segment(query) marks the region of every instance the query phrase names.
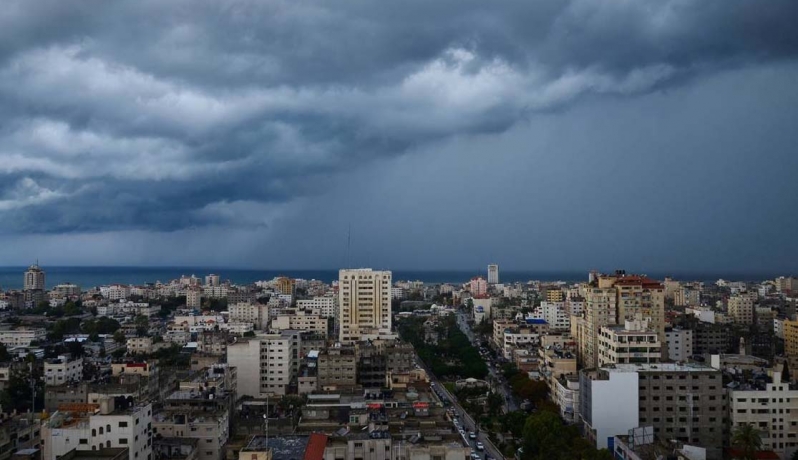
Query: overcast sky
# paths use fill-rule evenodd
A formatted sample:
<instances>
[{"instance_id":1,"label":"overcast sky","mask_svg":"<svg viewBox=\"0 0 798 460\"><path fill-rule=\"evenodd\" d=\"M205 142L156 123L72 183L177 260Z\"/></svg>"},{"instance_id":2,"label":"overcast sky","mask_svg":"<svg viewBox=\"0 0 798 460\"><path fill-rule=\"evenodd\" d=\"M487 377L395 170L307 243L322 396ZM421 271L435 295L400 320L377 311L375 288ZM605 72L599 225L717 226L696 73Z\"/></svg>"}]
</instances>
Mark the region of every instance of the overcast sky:
<instances>
[{"instance_id":1,"label":"overcast sky","mask_svg":"<svg viewBox=\"0 0 798 460\"><path fill-rule=\"evenodd\" d=\"M645 270L798 271L798 2L792 0L545 0L536 1L416 0L385 2L369 0L138 0L122 1L5 0L0 19L0 265L24 265L37 258L45 265L197 265L274 268L336 268L346 264L393 268L475 268L494 261L508 269L551 270L627 267Z\"/></svg>"}]
</instances>

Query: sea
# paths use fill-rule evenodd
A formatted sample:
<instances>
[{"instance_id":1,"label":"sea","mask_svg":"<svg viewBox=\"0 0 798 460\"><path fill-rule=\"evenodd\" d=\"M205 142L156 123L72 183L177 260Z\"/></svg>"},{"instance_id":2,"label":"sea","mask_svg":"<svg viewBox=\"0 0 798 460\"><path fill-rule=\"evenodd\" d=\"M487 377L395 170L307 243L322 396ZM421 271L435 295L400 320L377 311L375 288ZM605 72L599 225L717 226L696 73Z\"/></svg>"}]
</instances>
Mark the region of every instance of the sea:
<instances>
[{"instance_id":1,"label":"sea","mask_svg":"<svg viewBox=\"0 0 798 460\"><path fill-rule=\"evenodd\" d=\"M244 285L281 276L311 280L315 279L328 283L338 278L338 269L305 270L299 269L253 269L206 267L178 267L82 266L78 267L60 266L41 266L46 274L46 287L50 288L58 284L73 283L84 289L111 284L120 284L141 285L160 281L165 283L184 275L189 276L194 275L201 278L208 274L219 274L222 280L229 280L235 284ZM393 280L418 280L428 283L463 283L478 275L487 276L486 270L471 269L469 270L393 270ZM732 273L648 272L647 275L655 279L663 279L668 276L681 281L696 281L713 282L719 279L738 281L758 281L776 278L780 273ZM502 270L500 274L500 283L524 282L532 280L549 281L579 282L588 280L588 271L516 271ZM27 267L0 267L0 290L22 289L24 273Z\"/></svg>"}]
</instances>

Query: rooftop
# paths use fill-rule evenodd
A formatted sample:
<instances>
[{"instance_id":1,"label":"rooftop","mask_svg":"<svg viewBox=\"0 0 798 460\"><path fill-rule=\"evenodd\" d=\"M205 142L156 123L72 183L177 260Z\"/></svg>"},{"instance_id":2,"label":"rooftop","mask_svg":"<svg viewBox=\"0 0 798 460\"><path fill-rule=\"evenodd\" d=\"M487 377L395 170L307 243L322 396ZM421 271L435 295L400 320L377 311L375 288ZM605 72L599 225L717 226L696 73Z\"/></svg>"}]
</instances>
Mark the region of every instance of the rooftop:
<instances>
[{"instance_id":1,"label":"rooftop","mask_svg":"<svg viewBox=\"0 0 798 460\"><path fill-rule=\"evenodd\" d=\"M637 364L617 364L605 366L601 368L612 372L719 372L718 370L702 364L690 363L639 363Z\"/></svg>"},{"instance_id":2,"label":"rooftop","mask_svg":"<svg viewBox=\"0 0 798 460\"><path fill-rule=\"evenodd\" d=\"M270 448L272 452L272 458L283 460L301 460L305 457L305 453L309 440L309 436L296 436L268 437L260 435L255 435L241 452L263 452Z\"/></svg>"}]
</instances>

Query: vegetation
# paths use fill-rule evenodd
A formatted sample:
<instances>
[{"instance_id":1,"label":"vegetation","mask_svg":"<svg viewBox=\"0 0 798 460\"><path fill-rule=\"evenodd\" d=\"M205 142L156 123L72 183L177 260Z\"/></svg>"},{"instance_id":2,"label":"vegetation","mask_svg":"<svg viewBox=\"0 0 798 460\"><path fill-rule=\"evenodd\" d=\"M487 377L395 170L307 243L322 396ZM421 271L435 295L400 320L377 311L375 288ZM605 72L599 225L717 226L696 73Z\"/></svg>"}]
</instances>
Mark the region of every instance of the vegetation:
<instances>
[{"instance_id":1,"label":"vegetation","mask_svg":"<svg viewBox=\"0 0 798 460\"><path fill-rule=\"evenodd\" d=\"M31 409L31 372L27 365L11 371L6 388L0 393L0 404L5 412L9 412L16 410L20 412L24 412ZM36 390L36 409L41 410L44 405L44 384L40 370L34 364L33 369L33 377Z\"/></svg>"},{"instance_id":2,"label":"vegetation","mask_svg":"<svg viewBox=\"0 0 798 460\"><path fill-rule=\"evenodd\" d=\"M95 319L90 319L82 321L82 328L83 332L90 335L97 334L112 334L121 328L119 322L111 318L105 317L100 317Z\"/></svg>"},{"instance_id":3,"label":"vegetation","mask_svg":"<svg viewBox=\"0 0 798 460\"><path fill-rule=\"evenodd\" d=\"M484 379L488 372L487 367L481 358L476 348L472 346L468 338L458 327L454 315L439 320L433 331L438 335L438 344L429 343L425 339L425 318L405 318L400 321L397 326L400 336L414 346L419 356L430 368L433 374L442 378L472 378Z\"/></svg>"},{"instance_id":4,"label":"vegetation","mask_svg":"<svg viewBox=\"0 0 798 460\"><path fill-rule=\"evenodd\" d=\"M731 444L742 452L742 456L737 458L744 460L754 460L756 457L756 452L762 448L762 440L758 430L752 424L744 424L737 427L732 434Z\"/></svg>"},{"instance_id":5,"label":"vegetation","mask_svg":"<svg viewBox=\"0 0 798 460\"><path fill-rule=\"evenodd\" d=\"M546 411L539 411L527 418L524 424L523 433L523 449L522 460L571 460L575 459L588 460L612 460L612 455L607 449L597 450L587 440L583 439L575 426L566 426L556 414Z\"/></svg>"}]
</instances>

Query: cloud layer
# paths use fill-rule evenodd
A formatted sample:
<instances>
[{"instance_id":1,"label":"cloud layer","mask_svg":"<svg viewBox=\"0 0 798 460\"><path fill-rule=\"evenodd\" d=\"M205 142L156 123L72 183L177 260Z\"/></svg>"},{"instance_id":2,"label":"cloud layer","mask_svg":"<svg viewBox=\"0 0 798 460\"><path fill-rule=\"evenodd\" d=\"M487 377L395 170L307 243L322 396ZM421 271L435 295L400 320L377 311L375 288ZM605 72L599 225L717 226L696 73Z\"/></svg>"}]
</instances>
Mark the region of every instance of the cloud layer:
<instances>
[{"instance_id":1,"label":"cloud layer","mask_svg":"<svg viewBox=\"0 0 798 460\"><path fill-rule=\"evenodd\" d=\"M766 5L744 0L589 0L488 3L468 0L414 1L393 4L361 0L335 2L271 0L86 1L77 5L56 1L9 0L0 16L0 229L6 234L126 231L172 231L201 227L262 228L289 211L292 202L324 192L340 172L424 148L451 137L501 132L538 114L568 109L586 97L628 97L668 88L721 70L795 59L798 42L793 23L798 7L794 0L774 0Z\"/></svg>"}]
</instances>

